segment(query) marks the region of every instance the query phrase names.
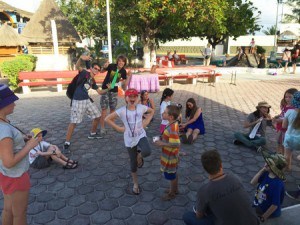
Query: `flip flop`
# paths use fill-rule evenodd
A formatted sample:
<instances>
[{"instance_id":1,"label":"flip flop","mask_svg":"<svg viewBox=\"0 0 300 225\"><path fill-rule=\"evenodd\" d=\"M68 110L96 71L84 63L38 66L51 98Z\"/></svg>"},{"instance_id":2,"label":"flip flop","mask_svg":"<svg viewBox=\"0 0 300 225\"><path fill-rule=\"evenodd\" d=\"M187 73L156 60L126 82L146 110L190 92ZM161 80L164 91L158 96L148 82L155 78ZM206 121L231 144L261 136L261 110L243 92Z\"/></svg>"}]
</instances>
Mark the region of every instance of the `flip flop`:
<instances>
[{"instance_id":1,"label":"flip flop","mask_svg":"<svg viewBox=\"0 0 300 225\"><path fill-rule=\"evenodd\" d=\"M133 185L132 193L135 195L139 195L140 194L140 190L139 187L134 187Z\"/></svg>"},{"instance_id":2,"label":"flip flop","mask_svg":"<svg viewBox=\"0 0 300 225\"><path fill-rule=\"evenodd\" d=\"M193 142L193 135L191 133L188 137L187 142L188 144L192 144Z\"/></svg>"}]
</instances>

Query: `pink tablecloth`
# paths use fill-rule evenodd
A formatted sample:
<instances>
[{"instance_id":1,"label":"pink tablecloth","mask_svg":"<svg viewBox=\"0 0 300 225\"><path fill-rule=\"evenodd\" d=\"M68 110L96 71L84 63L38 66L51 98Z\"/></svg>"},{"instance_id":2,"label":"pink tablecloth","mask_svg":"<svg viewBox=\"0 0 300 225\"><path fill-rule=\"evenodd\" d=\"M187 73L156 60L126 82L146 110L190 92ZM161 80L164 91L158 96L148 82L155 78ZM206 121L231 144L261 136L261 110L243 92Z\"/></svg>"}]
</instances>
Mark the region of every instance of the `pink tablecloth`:
<instances>
[{"instance_id":1,"label":"pink tablecloth","mask_svg":"<svg viewBox=\"0 0 300 225\"><path fill-rule=\"evenodd\" d=\"M149 92L155 92L159 91L159 83L158 74L145 73L142 73L138 74L132 74L131 79L128 85L129 88L134 88L139 91L146 90Z\"/></svg>"}]
</instances>

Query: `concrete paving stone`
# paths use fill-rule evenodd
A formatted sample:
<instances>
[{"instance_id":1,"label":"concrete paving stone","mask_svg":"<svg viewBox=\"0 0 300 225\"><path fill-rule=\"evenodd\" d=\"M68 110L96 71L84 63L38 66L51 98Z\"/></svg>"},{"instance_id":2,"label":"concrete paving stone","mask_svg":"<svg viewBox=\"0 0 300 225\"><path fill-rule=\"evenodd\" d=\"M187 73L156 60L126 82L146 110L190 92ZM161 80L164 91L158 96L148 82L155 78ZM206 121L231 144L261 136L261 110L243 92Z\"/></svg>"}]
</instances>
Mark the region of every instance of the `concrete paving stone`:
<instances>
[{"instance_id":1,"label":"concrete paving stone","mask_svg":"<svg viewBox=\"0 0 300 225\"><path fill-rule=\"evenodd\" d=\"M166 194L163 192L161 192L160 197L155 199L156 200L152 201L152 207L157 210L165 211L170 208L173 204L173 200L169 201L162 201L160 198L164 196Z\"/></svg>"},{"instance_id":2,"label":"concrete paving stone","mask_svg":"<svg viewBox=\"0 0 300 225\"><path fill-rule=\"evenodd\" d=\"M33 172L31 176L29 176L33 179L41 179L47 176L47 174L45 174L42 170L34 172L33 173L34 169L30 170Z\"/></svg>"},{"instance_id":3,"label":"concrete paving stone","mask_svg":"<svg viewBox=\"0 0 300 225\"><path fill-rule=\"evenodd\" d=\"M39 213L45 210L46 206L46 204L44 203L34 202L28 205L28 212L27 210L28 215L34 215Z\"/></svg>"},{"instance_id":4,"label":"concrete paving stone","mask_svg":"<svg viewBox=\"0 0 300 225\"><path fill-rule=\"evenodd\" d=\"M91 224L107 224L108 221L111 220L111 213L107 211L99 211L101 210L98 211L91 215Z\"/></svg>"},{"instance_id":5,"label":"concrete paving stone","mask_svg":"<svg viewBox=\"0 0 300 225\"><path fill-rule=\"evenodd\" d=\"M110 211L114 210L114 209L119 207L119 205L118 200L114 199L105 199L100 202L99 203L100 209L108 211Z\"/></svg>"},{"instance_id":6,"label":"concrete paving stone","mask_svg":"<svg viewBox=\"0 0 300 225\"><path fill-rule=\"evenodd\" d=\"M56 213L52 211L46 210L44 211L43 211L36 215L33 219L34 222L40 224L48 224L49 222L54 220L55 219L55 215Z\"/></svg>"},{"instance_id":7,"label":"concrete paving stone","mask_svg":"<svg viewBox=\"0 0 300 225\"><path fill-rule=\"evenodd\" d=\"M115 189L111 189L105 192L106 196L109 198L115 198L117 199L124 195L124 193L123 189L117 188L113 188Z\"/></svg>"},{"instance_id":8,"label":"concrete paving stone","mask_svg":"<svg viewBox=\"0 0 300 225\"><path fill-rule=\"evenodd\" d=\"M112 217L116 219L126 220L128 218L132 215L132 210L130 208L122 206L121 206L117 208L116 207L113 211L112 209Z\"/></svg>"},{"instance_id":9,"label":"concrete paving stone","mask_svg":"<svg viewBox=\"0 0 300 225\"><path fill-rule=\"evenodd\" d=\"M78 216L75 217L77 218L71 218L69 222L68 220L68 225L91 225L91 222L89 216L78 215Z\"/></svg>"},{"instance_id":10,"label":"concrete paving stone","mask_svg":"<svg viewBox=\"0 0 300 225\"><path fill-rule=\"evenodd\" d=\"M119 205L121 206L125 206L130 207L137 203L140 200L138 200L136 195L129 194L125 194L127 195L124 195L118 199ZM144 193L143 191L143 195L139 195L142 196L144 195Z\"/></svg>"},{"instance_id":11,"label":"concrete paving stone","mask_svg":"<svg viewBox=\"0 0 300 225\"><path fill-rule=\"evenodd\" d=\"M44 185L48 185L53 183L57 180L53 177L46 177L41 179L40 180L39 178L38 183Z\"/></svg>"},{"instance_id":12,"label":"concrete paving stone","mask_svg":"<svg viewBox=\"0 0 300 225\"><path fill-rule=\"evenodd\" d=\"M69 188L76 188L82 185L83 184L83 180L73 179L72 180L66 181L66 186Z\"/></svg>"},{"instance_id":13,"label":"concrete paving stone","mask_svg":"<svg viewBox=\"0 0 300 225\"><path fill-rule=\"evenodd\" d=\"M96 212L96 210L97 212L99 208L97 203L91 202L85 202L85 203L79 206L78 208L78 212L81 214L86 215L90 215Z\"/></svg>"},{"instance_id":14,"label":"concrete paving stone","mask_svg":"<svg viewBox=\"0 0 300 225\"><path fill-rule=\"evenodd\" d=\"M74 195L70 198L69 199L68 203L71 207L72 206L76 207L81 205L86 202L85 195L80 195L76 194Z\"/></svg>"},{"instance_id":15,"label":"concrete paving stone","mask_svg":"<svg viewBox=\"0 0 300 225\"><path fill-rule=\"evenodd\" d=\"M155 198L155 194L151 192L143 191L143 194L139 196L139 200L142 202L150 202Z\"/></svg>"},{"instance_id":16,"label":"concrete paving stone","mask_svg":"<svg viewBox=\"0 0 300 225\"><path fill-rule=\"evenodd\" d=\"M61 182L65 182L70 181L74 179L74 175L70 174L72 173L68 173L66 174L62 174L57 176L56 179Z\"/></svg>"},{"instance_id":17,"label":"concrete paving stone","mask_svg":"<svg viewBox=\"0 0 300 225\"><path fill-rule=\"evenodd\" d=\"M237 167L233 167L232 170L234 173L239 174L247 174L249 172L245 167L241 166L235 166Z\"/></svg>"},{"instance_id":18,"label":"concrete paving stone","mask_svg":"<svg viewBox=\"0 0 300 225\"><path fill-rule=\"evenodd\" d=\"M86 185L84 184L80 186L75 189L76 192L81 195L85 195L94 191L94 186Z\"/></svg>"},{"instance_id":19,"label":"concrete paving stone","mask_svg":"<svg viewBox=\"0 0 300 225\"><path fill-rule=\"evenodd\" d=\"M33 186L30 190L30 194L31 193L35 195L38 195L46 191L47 190L47 186L45 185L35 185L37 186Z\"/></svg>"},{"instance_id":20,"label":"concrete paving stone","mask_svg":"<svg viewBox=\"0 0 300 225\"><path fill-rule=\"evenodd\" d=\"M168 217L166 213L166 212L155 210L151 212L147 217L150 224L152 224L159 225L164 224L168 221Z\"/></svg>"},{"instance_id":21,"label":"concrete paving stone","mask_svg":"<svg viewBox=\"0 0 300 225\"><path fill-rule=\"evenodd\" d=\"M75 207L69 206L67 206L57 211L57 218L59 219L68 220L73 217L77 215L78 215L78 211Z\"/></svg>"},{"instance_id":22,"label":"concrete paving stone","mask_svg":"<svg viewBox=\"0 0 300 225\"><path fill-rule=\"evenodd\" d=\"M99 178L92 176L90 177L89 177L85 179L83 180L85 181L83 181L85 185L95 185L99 183L100 183L100 182Z\"/></svg>"},{"instance_id":23,"label":"concrete paving stone","mask_svg":"<svg viewBox=\"0 0 300 225\"><path fill-rule=\"evenodd\" d=\"M48 188L49 192L53 192L56 193L61 190L65 188L65 184L62 182L55 182L57 183L52 183L48 185Z\"/></svg>"},{"instance_id":24,"label":"concrete paving stone","mask_svg":"<svg viewBox=\"0 0 300 225\"><path fill-rule=\"evenodd\" d=\"M182 218L178 219L180 220L170 219L163 225L185 225L185 224L182 220Z\"/></svg>"},{"instance_id":25,"label":"concrete paving stone","mask_svg":"<svg viewBox=\"0 0 300 225\"><path fill-rule=\"evenodd\" d=\"M134 214L147 215L152 209L151 205L147 203L143 202L139 202L133 206L132 209Z\"/></svg>"},{"instance_id":26,"label":"concrete paving stone","mask_svg":"<svg viewBox=\"0 0 300 225\"><path fill-rule=\"evenodd\" d=\"M117 180L117 176L114 175L116 174L108 173L106 174L104 174L101 178L102 181L107 182L112 182L116 180Z\"/></svg>"},{"instance_id":27,"label":"concrete paving stone","mask_svg":"<svg viewBox=\"0 0 300 225\"><path fill-rule=\"evenodd\" d=\"M172 219L181 220L184 212L185 212L185 208L183 207L177 206L173 206L167 210L167 214L170 219Z\"/></svg>"},{"instance_id":28,"label":"concrete paving stone","mask_svg":"<svg viewBox=\"0 0 300 225\"><path fill-rule=\"evenodd\" d=\"M104 224L109 225L128 225L130 224L125 224L127 223L123 220L115 219L114 218L112 219L106 223Z\"/></svg>"},{"instance_id":29,"label":"concrete paving stone","mask_svg":"<svg viewBox=\"0 0 300 225\"><path fill-rule=\"evenodd\" d=\"M128 185L128 181L124 179L125 180L117 180L113 182L112 183L113 187L118 188L122 188L123 189Z\"/></svg>"},{"instance_id":30,"label":"concrete paving stone","mask_svg":"<svg viewBox=\"0 0 300 225\"><path fill-rule=\"evenodd\" d=\"M232 164L232 166L243 166L244 164L244 162L240 160L232 160L231 159L230 164Z\"/></svg>"},{"instance_id":31,"label":"concrete paving stone","mask_svg":"<svg viewBox=\"0 0 300 225\"><path fill-rule=\"evenodd\" d=\"M64 199L56 198L54 199L53 199L47 202L47 209L49 210L56 211L60 209L61 209L66 206L66 201Z\"/></svg>"},{"instance_id":32,"label":"concrete paving stone","mask_svg":"<svg viewBox=\"0 0 300 225\"><path fill-rule=\"evenodd\" d=\"M70 188L66 188L66 186L64 189L59 191L57 194L57 195L59 198L63 198L65 199L69 198L74 195L75 192L74 189Z\"/></svg>"},{"instance_id":33,"label":"concrete paving stone","mask_svg":"<svg viewBox=\"0 0 300 225\"><path fill-rule=\"evenodd\" d=\"M143 190L151 192L152 191L154 191L158 189L159 187L156 181L159 181L161 178L161 176L159 176L159 178L153 180L155 181L148 181L143 183L142 188Z\"/></svg>"},{"instance_id":34,"label":"concrete paving stone","mask_svg":"<svg viewBox=\"0 0 300 225\"><path fill-rule=\"evenodd\" d=\"M67 225L67 221L63 220L55 219L55 220L48 222L47 225Z\"/></svg>"},{"instance_id":35,"label":"concrete paving stone","mask_svg":"<svg viewBox=\"0 0 300 225\"><path fill-rule=\"evenodd\" d=\"M133 215L131 216L127 219L126 220L126 224L131 225L147 225L149 224L145 216L137 215Z\"/></svg>"}]
</instances>

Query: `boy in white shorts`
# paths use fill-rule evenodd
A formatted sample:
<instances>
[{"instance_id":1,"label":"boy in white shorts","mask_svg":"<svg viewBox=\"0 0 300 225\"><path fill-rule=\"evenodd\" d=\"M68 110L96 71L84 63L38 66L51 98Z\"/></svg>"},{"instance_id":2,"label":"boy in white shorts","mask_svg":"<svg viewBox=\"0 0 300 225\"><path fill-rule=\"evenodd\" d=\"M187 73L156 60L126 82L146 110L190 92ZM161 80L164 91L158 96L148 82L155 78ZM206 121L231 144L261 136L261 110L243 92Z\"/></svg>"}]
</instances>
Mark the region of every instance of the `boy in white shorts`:
<instances>
[{"instance_id":1,"label":"boy in white shorts","mask_svg":"<svg viewBox=\"0 0 300 225\"><path fill-rule=\"evenodd\" d=\"M75 128L77 124L81 123L83 117L86 113L88 117L92 119L92 125L90 133L88 137L90 139L96 139L103 138L96 131L97 127L99 123L101 114L99 110L90 97L88 93L89 89L93 89L97 91L99 95L106 93L109 88L105 90L101 90L96 83L93 77L98 74L101 69L97 63L93 63L91 67L90 72L84 69L80 71L78 80L77 81L77 85L72 101L71 107L71 111L70 124L69 124L66 136L66 140L63 148L67 151L70 146L70 141Z\"/></svg>"}]
</instances>

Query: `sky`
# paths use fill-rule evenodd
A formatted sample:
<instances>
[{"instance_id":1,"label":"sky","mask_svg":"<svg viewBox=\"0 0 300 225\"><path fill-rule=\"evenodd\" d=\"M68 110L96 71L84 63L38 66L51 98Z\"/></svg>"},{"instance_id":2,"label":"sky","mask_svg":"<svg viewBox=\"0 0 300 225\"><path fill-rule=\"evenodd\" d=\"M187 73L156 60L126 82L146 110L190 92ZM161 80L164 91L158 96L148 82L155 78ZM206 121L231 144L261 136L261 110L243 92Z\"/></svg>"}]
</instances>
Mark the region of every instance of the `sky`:
<instances>
[{"instance_id":1,"label":"sky","mask_svg":"<svg viewBox=\"0 0 300 225\"><path fill-rule=\"evenodd\" d=\"M276 21L277 1L278 0L250 0L253 2L254 6L258 8L258 10L262 12L259 20L259 24L263 26L263 30L275 25ZM41 1L42 0L1 0L11 5L16 7L27 11L32 12L36 11ZM288 12L288 10L286 6L282 7L282 4L280 4L278 9L278 24L280 23L282 15L282 11L284 13Z\"/></svg>"}]
</instances>

